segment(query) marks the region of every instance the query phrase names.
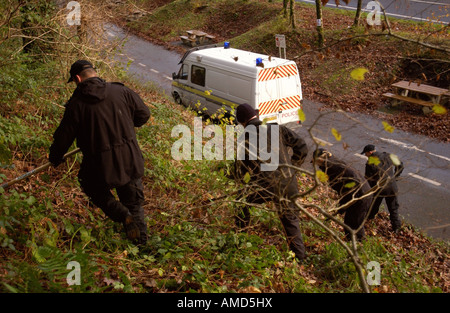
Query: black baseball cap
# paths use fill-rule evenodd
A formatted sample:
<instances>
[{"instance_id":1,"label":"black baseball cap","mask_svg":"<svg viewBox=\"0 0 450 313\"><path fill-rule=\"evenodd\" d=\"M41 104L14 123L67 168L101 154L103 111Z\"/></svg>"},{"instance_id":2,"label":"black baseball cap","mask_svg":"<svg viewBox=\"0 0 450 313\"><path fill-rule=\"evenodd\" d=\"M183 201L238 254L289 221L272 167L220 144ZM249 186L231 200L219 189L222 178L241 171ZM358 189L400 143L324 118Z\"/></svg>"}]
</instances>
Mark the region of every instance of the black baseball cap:
<instances>
[{"instance_id":1,"label":"black baseball cap","mask_svg":"<svg viewBox=\"0 0 450 313\"><path fill-rule=\"evenodd\" d=\"M89 61L85 60L77 60L76 62L72 64L70 71L70 77L68 81L68 83L73 81L73 78L84 70L89 68L93 68L94 70L94 66Z\"/></svg>"},{"instance_id":2,"label":"black baseball cap","mask_svg":"<svg viewBox=\"0 0 450 313\"><path fill-rule=\"evenodd\" d=\"M365 154L367 152L373 151L375 150L375 146L371 144L367 144L369 145L366 145L361 153L361 154Z\"/></svg>"},{"instance_id":3,"label":"black baseball cap","mask_svg":"<svg viewBox=\"0 0 450 313\"><path fill-rule=\"evenodd\" d=\"M239 123L243 123L247 122L252 118L256 116L257 116L257 114L256 110L246 103L239 105L236 110L236 118Z\"/></svg>"}]
</instances>

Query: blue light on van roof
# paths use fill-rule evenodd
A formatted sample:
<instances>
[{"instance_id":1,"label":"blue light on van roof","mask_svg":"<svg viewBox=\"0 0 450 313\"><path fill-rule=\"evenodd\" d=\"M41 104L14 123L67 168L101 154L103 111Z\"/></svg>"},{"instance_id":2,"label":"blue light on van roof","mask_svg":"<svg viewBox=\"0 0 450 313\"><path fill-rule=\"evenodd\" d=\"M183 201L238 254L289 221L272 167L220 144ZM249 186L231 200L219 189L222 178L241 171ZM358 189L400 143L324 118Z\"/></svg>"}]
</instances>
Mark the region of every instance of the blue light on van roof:
<instances>
[{"instance_id":1,"label":"blue light on van roof","mask_svg":"<svg viewBox=\"0 0 450 313\"><path fill-rule=\"evenodd\" d=\"M256 60L256 64L257 66L261 64L262 64L263 61L262 58L257 58Z\"/></svg>"},{"instance_id":2,"label":"blue light on van roof","mask_svg":"<svg viewBox=\"0 0 450 313\"><path fill-rule=\"evenodd\" d=\"M226 41L224 43L224 48L227 49L230 47L230 43Z\"/></svg>"}]
</instances>

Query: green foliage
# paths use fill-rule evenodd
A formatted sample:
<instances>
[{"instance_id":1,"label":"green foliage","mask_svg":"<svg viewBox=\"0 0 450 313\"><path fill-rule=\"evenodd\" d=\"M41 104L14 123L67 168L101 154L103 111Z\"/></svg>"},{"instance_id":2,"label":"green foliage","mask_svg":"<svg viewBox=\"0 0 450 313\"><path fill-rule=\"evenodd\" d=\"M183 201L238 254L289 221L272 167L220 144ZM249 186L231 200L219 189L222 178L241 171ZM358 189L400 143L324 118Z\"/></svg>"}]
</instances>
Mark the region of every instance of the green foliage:
<instances>
[{"instance_id":1,"label":"green foliage","mask_svg":"<svg viewBox=\"0 0 450 313\"><path fill-rule=\"evenodd\" d=\"M16 249L15 245L18 242L24 243L24 239L20 235L19 231L23 226L23 214L24 216L23 208L28 207L34 204L36 200L33 196L15 191L8 195L4 194L4 190L0 190L1 199L0 200L0 240L2 248L6 248L15 251Z\"/></svg>"},{"instance_id":2,"label":"green foliage","mask_svg":"<svg viewBox=\"0 0 450 313\"><path fill-rule=\"evenodd\" d=\"M38 127L32 126L27 123L33 123L33 120L38 120L38 118L31 115L27 115L25 123L22 118L15 116L11 118L7 119L0 115L0 148L2 152L2 156L0 165L5 164L9 164L11 157L11 151L19 149L24 153L38 155L39 148L48 148L50 142L45 132L38 125L42 123L36 123Z\"/></svg>"},{"instance_id":3,"label":"green foliage","mask_svg":"<svg viewBox=\"0 0 450 313\"><path fill-rule=\"evenodd\" d=\"M374 292L379 291L380 287L383 286L389 286L389 288L395 288L399 292L411 292L411 291L423 293L438 292L443 292L440 287L435 286L424 283L424 278L423 273L427 273L432 276L440 274L434 272L432 265L427 262L423 254L417 253L401 248L390 247L386 244L381 242L380 238L368 238L364 244L364 262L376 261L380 263L381 268L381 286L377 286L373 286ZM443 247L444 251L447 249Z\"/></svg>"},{"instance_id":4,"label":"green foliage","mask_svg":"<svg viewBox=\"0 0 450 313\"><path fill-rule=\"evenodd\" d=\"M319 275L324 279L328 281L333 281L338 288L346 289L348 291L357 291L359 288L359 280L353 263L348 258L348 256L344 248L337 243L334 242L326 246L324 253L317 257L316 262L324 266L320 266Z\"/></svg>"},{"instance_id":5,"label":"green foliage","mask_svg":"<svg viewBox=\"0 0 450 313\"><path fill-rule=\"evenodd\" d=\"M5 49L0 50L0 69L2 73L0 80L0 166L9 165L13 152L18 151L32 157L38 157L42 148L48 148L51 138L50 133L62 115L62 109L55 102L64 102L58 99L68 99L68 95L62 80L55 81L55 69L59 66L56 60L41 63L27 54L11 54L21 45L8 41L9 46L5 44ZM60 89L54 88L59 85Z\"/></svg>"},{"instance_id":6,"label":"green foliage","mask_svg":"<svg viewBox=\"0 0 450 313\"><path fill-rule=\"evenodd\" d=\"M187 291L193 283L198 284L203 292L211 292L236 291L240 288L251 286L258 288L266 285L271 279L270 268L282 261L286 258L274 247L269 245L264 245L264 241L261 237L245 233L237 233L233 231L221 232L212 227L203 228L188 222L183 222L170 226L166 226L162 233L153 235L150 239L150 249L146 250L144 258L165 268L179 268L182 272L182 280L176 284L176 289ZM235 290L221 284L228 280L237 286ZM160 280L166 282L164 278Z\"/></svg>"},{"instance_id":7,"label":"green foliage","mask_svg":"<svg viewBox=\"0 0 450 313\"><path fill-rule=\"evenodd\" d=\"M19 293L56 292L60 293L69 292L102 292L104 288L99 288L96 284L96 280L93 275L97 269L97 265L90 255L81 249L74 252L63 252L57 248L46 246L40 246L33 249L33 255L38 259L38 266L25 262L13 261L8 264L6 280L0 288L0 290L12 292ZM80 264L81 272L80 279L81 277L80 285L75 285L69 286L66 280L71 270L67 268L67 264L72 261L76 261Z\"/></svg>"}]
</instances>

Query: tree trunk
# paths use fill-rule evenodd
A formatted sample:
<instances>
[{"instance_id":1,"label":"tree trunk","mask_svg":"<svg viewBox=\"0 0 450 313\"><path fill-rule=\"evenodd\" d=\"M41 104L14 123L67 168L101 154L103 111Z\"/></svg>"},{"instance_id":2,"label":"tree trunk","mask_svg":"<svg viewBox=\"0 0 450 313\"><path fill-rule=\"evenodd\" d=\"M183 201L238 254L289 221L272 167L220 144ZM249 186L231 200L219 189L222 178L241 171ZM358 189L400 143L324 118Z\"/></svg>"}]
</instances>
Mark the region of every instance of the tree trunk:
<instances>
[{"instance_id":1,"label":"tree trunk","mask_svg":"<svg viewBox=\"0 0 450 313\"><path fill-rule=\"evenodd\" d=\"M319 47L323 47L324 41L323 27L322 16L322 9L321 0L315 0L316 4L317 25L318 39L318 43Z\"/></svg>"},{"instance_id":2,"label":"tree trunk","mask_svg":"<svg viewBox=\"0 0 450 313\"><path fill-rule=\"evenodd\" d=\"M293 30L294 29L295 31L295 23L294 6L294 0L290 0L290 22Z\"/></svg>"},{"instance_id":3,"label":"tree trunk","mask_svg":"<svg viewBox=\"0 0 450 313\"><path fill-rule=\"evenodd\" d=\"M31 5L33 4L26 4L20 7L20 11L22 16L21 26L21 31L23 35L22 40L23 52L26 53L31 53L33 49L34 45L34 42L32 38L34 36L33 25L30 21L28 15L29 17L30 12L32 12L36 9Z\"/></svg>"},{"instance_id":4,"label":"tree trunk","mask_svg":"<svg viewBox=\"0 0 450 313\"><path fill-rule=\"evenodd\" d=\"M359 21L361 16L362 0L358 0L356 13L353 26L355 27L359 25Z\"/></svg>"}]
</instances>

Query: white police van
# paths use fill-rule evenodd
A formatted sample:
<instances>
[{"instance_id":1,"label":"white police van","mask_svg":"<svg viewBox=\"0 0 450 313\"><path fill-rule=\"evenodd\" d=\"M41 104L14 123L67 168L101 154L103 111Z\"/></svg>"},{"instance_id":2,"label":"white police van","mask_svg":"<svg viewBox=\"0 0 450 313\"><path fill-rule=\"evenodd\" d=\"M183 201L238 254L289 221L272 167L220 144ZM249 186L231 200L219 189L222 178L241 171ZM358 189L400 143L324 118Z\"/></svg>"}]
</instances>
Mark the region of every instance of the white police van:
<instances>
[{"instance_id":1,"label":"white police van","mask_svg":"<svg viewBox=\"0 0 450 313\"><path fill-rule=\"evenodd\" d=\"M260 119L269 123L274 122L281 124L299 121L299 111L302 107L302 93L299 73L295 62L290 60L275 57L232 48L231 49L226 41L223 47L212 46L200 47L187 51L180 61L181 66L178 73L173 73L172 95L177 103L182 104L203 111L210 115L215 114L222 106L228 112L232 112L239 104L248 103L258 112Z\"/></svg>"}]
</instances>

